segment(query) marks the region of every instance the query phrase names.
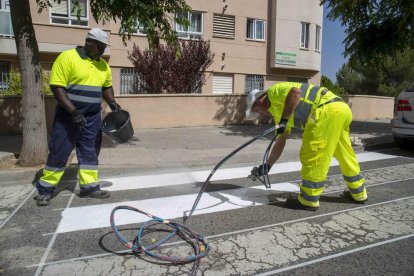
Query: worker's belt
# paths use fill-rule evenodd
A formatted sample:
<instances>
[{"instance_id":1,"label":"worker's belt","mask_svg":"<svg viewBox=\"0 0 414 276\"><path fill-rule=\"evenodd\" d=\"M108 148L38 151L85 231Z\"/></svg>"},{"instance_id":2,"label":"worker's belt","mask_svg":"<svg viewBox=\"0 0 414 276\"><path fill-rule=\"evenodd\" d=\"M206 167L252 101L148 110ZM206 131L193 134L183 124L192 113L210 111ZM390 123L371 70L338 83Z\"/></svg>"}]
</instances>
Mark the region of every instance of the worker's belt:
<instances>
[{"instance_id":1,"label":"worker's belt","mask_svg":"<svg viewBox=\"0 0 414 276\"><path fill-rule=\"evenodd\" d=\"M318 108L330 103L341 101L343 101L341 98L337 97L335 98L334 98L322 104L321 104L318 106L316 107Z\"/></svg>"}]
</instances>

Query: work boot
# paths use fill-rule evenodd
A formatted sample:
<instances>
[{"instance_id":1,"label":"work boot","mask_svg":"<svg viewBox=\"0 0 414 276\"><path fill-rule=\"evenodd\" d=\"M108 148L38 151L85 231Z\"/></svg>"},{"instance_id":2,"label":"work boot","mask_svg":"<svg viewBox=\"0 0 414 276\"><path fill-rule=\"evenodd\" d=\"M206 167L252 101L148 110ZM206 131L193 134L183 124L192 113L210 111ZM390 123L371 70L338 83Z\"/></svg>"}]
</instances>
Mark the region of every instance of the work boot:
<instances>
[{"instance_id":1,"label":"work boot","mask_svg":"<svg viewBox=\"0 0 414 276\"><path fill-rule=\"evenodd\" d=\"M50 204L51 199L51 195L49 194L38 194L36 197L36 204L39 206L46 206Z\"/></svg>"},{"instance_id":2,"label":"work boot","mask_svg":"<svg viewBox=\"0 0 414 276\"><path fill-rule=\"evenodd\" d=\"M110 197L110 192L106 190L101 190L98 186L98 189L90 190L81 190L80 193L80 197L84 197L99 198L101 199Z\"/></svg>"},{"instance_id":3,"label":"work boot","mask_svg":"<svg viewBox=\"0 0 414 276\"><path fill-rule=\"evenodd\" d=\"M360 204L365 204L365 202L369 199L367 199L360 201L355 200L352 196L349 190L345 190L342 195L345 198L353 202L353 203Z\"/></svg>"},{"instance_id":4,"label":"work boot","mask_svg":"<svg viewBox=\"0 0 414 276\"><path fill-rule=\"evenodd\" d=\"M285 207L290 209L301 210L313 211L317 211L319 207L314 207L302 205L298 200L297 198L288 198L285 203Z\"/></svg>"}]
</instances>

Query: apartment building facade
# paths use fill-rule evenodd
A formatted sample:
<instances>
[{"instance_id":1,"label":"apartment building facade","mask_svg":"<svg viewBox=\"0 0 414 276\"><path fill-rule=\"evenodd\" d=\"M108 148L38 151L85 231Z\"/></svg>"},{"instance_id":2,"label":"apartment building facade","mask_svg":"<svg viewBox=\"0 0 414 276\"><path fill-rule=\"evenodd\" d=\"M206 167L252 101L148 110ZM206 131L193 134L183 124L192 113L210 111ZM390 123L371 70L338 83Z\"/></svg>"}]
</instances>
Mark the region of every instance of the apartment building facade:
<instances>
[{"instance_id":1,"label":"apartment building facade","mask_svg":"<svg viewBox=\"0 0 414 276\"><path fill-rule=\"evenodd\" d=\"M211 50L215 55L214 61L206 73L207 81L202 90L201 94L243 94L254 88L264 89L279 81L297 81L318 84L320 79L322 32L323 9L319 4L319 0L211 0L207 1L187 0L193 11L183 15L191 21L191 27L185 27L171 22L181 39L201 38L211 42ZM60 52L84 44L85 35L90 28L99 27L109 34L111 46L106 49L104 56L112 67L114 89L118 95L140 93L134 89L138 80L134 77L132 64L127 57L134 43L142 49L148 46L145 34L137 23L136 32L125 47L119 35L120 25L116 21L104 24L96 23L91 14L88 0L80 0L82 11L80 21L76 16L71 14L72 0L63 0L38 14L35 0L30 0L32 17L40 52L40 60L43 67L47 72ZM0 0L0 89L6 86L7 75L11 67L18 68L18 59L11 26L9 0Z\"/></svg>"}]
</instances>

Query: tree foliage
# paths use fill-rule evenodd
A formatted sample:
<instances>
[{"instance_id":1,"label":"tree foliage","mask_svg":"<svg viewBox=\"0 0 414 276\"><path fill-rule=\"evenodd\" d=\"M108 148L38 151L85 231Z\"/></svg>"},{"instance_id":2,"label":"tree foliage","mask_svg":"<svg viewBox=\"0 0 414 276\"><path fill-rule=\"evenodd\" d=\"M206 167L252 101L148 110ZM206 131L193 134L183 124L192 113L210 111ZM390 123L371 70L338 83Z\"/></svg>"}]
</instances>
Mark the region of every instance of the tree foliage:
<instances>
[{"instance_id":1,"label":"tree foliage","mask_svg":"<svg viewBox=\"0 0 414 276\"><path fill-rule=\"evenodd\" d=\"M177 14L191 11L191 8L186 4L185 0L98 0L90 0L90 4L91 12L96 22L101 22L105 23L111 20L120 22L121 26L120 30L120 34L124 43L124 45L131 35L136 29L138 21L144 28L150 48L156 47L160 42L161 39L165 41L170 45L174 45L175 49L178 50L178 40L176 32L171 26L170 22L174 21L187 26L189 25L188 19L182 17L178 18L172 18ZM60 2L62 0L36 0L39 8L39 12L56 2ZM79 19L80 13L80 7L79 0L72 0L74 4L74 8Z\"/></svg>"},{"instance_id":2,"label":"tree foliage","mask_svg":"<svg viewBox=\"0 0 414 276\"><path fill-rule=\"evenodd\" d=\"M367 95L396 96L404 89L410 86L410 85L414 80L414 63L411 62L411 58L414 54L414 50L408 49L392 57L390 56L384 57L381 67L373 66L366 66L360 62L356 62L344 64L337 74L337 81L339 86L343 87L345 92L349 94L363 94Z\"/></svg>"},{"instance_id":3,"label":"tree foliage","mask_svg":"<svg viewBox=\"0 0 414 276\"><path fill-rule=\"evenodd\" d=\"M378 0L374 1L364 0L321 0L321 4L327 4L330 9L328 16L330 20L340 20L341 24L346 27L345 52L345 56L349 56L351 62L370 63L381 63L383 58L390 55L393 56L414 45L414 0Z\"/></svg>"},{"instance_id":4,"label":"tree foliage","mask_svg":"<svg viewBox=\"0 0 414 276\"><path fill-rule=\"evenodd\" d=\"M164 45L160 45L154 49L148 49L141 51L138 46L134 45L129 57L135 68L139 78L143 83L144 89L149 93L199 93L206 80L204 73L213 61L214 56L211 52L210 47L210 42L199 40L181 41L181 55L177 58L175 54L175 50L172 46Z\"/></svg>"},{"instance_id":5,"label":"tree foliage","mask_svg":"<svg viewBox=\"0 0 414 276\"><path fill-rule=\"evenodd\" d=\"M321 86L325 87L332 92L339 96L341 96L345 93L344 92L343 88L338 85L333 83L327 76L323 75L322 74L321 81Z\"/></svg>"},{"instance_id":6,"label":"tree foliage","mask_svg":"<svg viewBox=\"0 0 414 276\"><path fill-rule=\"evenodd\" d=\"M9 71L9 76L7 84L8 88L0 95L7 96L21 96L23 92L22 83L22 78L21 73L17 70L13 68ZM49 84L50 75L44 71L42 69L42 91L44 95L52 95L52 93Z\"/></svg>"}]
</instances>

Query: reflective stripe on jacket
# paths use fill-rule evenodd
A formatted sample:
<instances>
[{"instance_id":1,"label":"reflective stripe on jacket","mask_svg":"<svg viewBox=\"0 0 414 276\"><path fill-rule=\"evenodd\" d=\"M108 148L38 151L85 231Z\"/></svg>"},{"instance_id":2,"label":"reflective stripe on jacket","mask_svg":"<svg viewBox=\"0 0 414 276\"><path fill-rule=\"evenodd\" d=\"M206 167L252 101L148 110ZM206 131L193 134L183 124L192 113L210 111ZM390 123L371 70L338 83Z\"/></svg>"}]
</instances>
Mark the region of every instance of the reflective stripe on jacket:
<instances>
[{"instance_id":1,"label":"reflective stripe on jacket","mask_svg":"<svg viewBox=\"0 0 414 276\"><path fill-rule=\"evenodd\" d=\"M321 104L328 101L337 96L324 87L315 86L311 84L291 82L282 82L276 84L267 90L268 96L271 104L269 111L273 116L276 123L280 121L286 98L290 90L294 87L299 88L301 92L299 104L295 110L294 115L289 120L287 127L289 131L293 127L300 129L304 129L305 126L311 113Z\"/></svg>"}]
</instances>

